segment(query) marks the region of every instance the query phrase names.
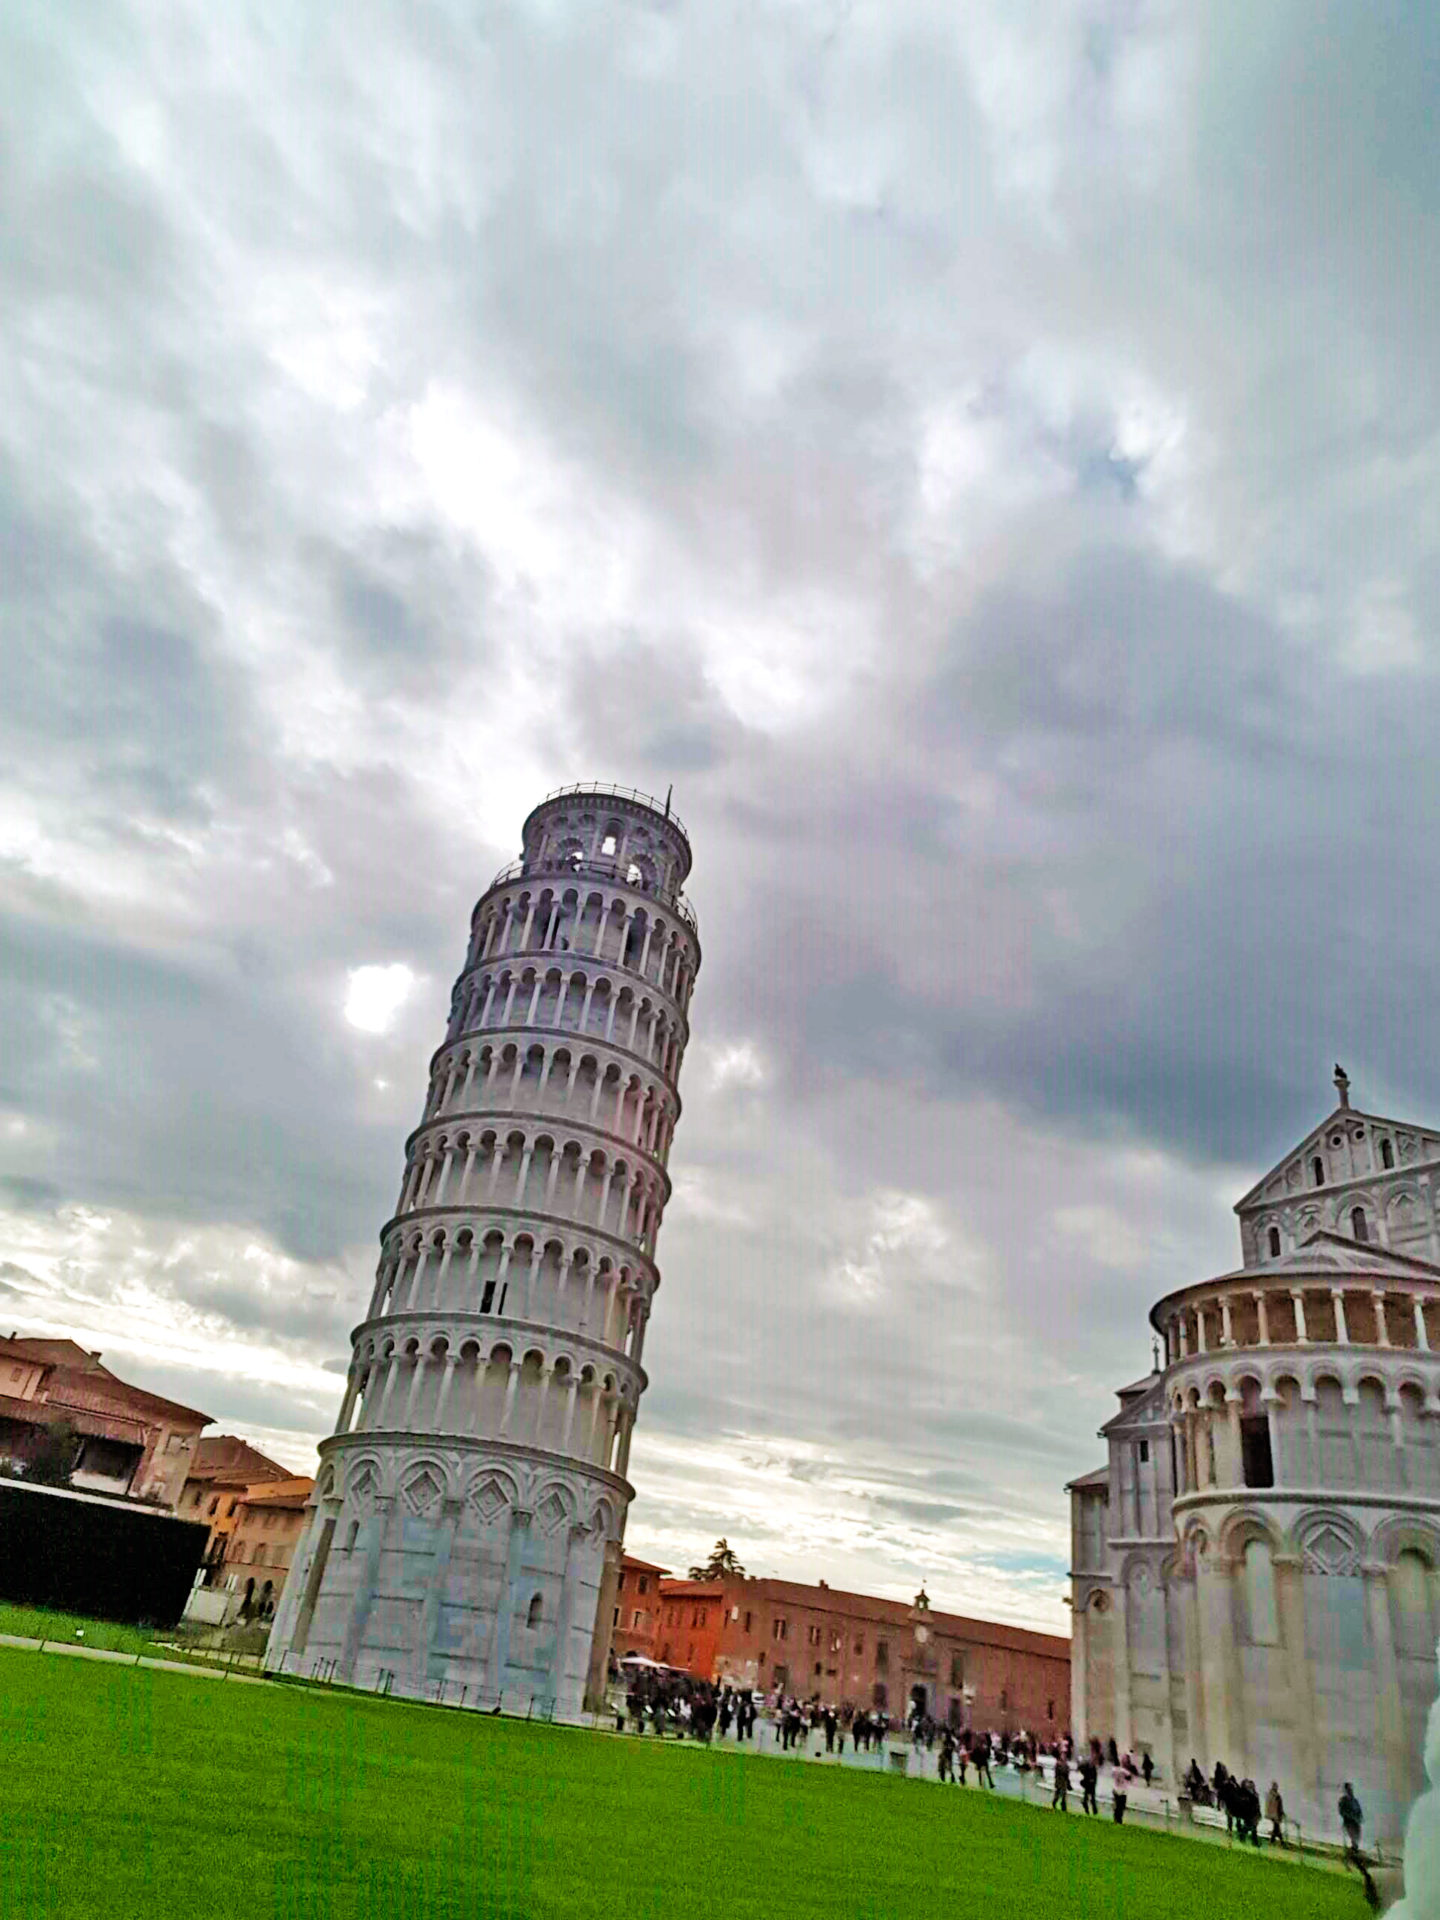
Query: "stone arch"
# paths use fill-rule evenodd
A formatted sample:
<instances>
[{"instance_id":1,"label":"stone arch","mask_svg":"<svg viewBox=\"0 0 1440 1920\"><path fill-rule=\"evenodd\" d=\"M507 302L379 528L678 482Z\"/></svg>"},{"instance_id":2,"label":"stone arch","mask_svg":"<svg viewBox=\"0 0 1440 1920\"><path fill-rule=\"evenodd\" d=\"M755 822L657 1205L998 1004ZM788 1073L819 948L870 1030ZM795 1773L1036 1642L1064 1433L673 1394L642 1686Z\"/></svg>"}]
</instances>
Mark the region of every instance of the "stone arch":
<instances>
[{"instance_id":1,"label":"stone arch","mask_svg":"<svg viewBox=\"0 0 1440 1920\"><path fill-rule=\"evenodd\" d=\"M448 1491L449 1474L443 1461L429 1455L422 1455L408 1461L400 1472L399 1495L402 1506L412 1516L418 1518L435 1518Z\"/></svg>"},{"instance_id":2,"label":"stone arch","mask_svg":"<svg viewBox=\"0 0 1440 1920\"><path fill-rule=\"evenodd\" d=\"M1415 1515L1392 1515L1377 1525L1368 1542L1367 1557L1372 1563L1393 1565L1402 1551L1417 1552L1427 1559L1433 1572L1440 1573L1440 1528Z\"/></svg>"},{"instance_id":3,"label":"stone arch","mask_svg":"<svg viewBox=\"0 0 1440 1920\"><path fill-rule=\"evenodd\" d=\"M347 1503L362 1513L368 1513L377 1499L383 1497L386 1491L387 1479L384 1462L379 1455L362 1453L354 1455L345 1465L344 1496Z\"/></svg>"},{"instance_id":4,"label":"stone arch","mask_svg":"<svg viewBox=\"0 0 1440 1920\"><path fill-rule=\"evenodd\" d=\"M1364 1543L1358 1527L1342 1511L1320 1508L1307 1510L1296 1522L1293 1531L1295 1543L1307 1571L1333 1575L1346 1575L1358 1573L1362 1560Z\"/></svg>"},{"instance_id":5,"label":"stone arch","mask_svg":"<svg viewBox=\"0 0 1440 1920\"><path fill-rule=\"evenodd\" d=\"M476 1470L468 1480L463 1497L466 1504L484 1526L493 1525L507 1509L512 1509L518 1505L519 1493L517 1484L510 1474L499 1468L487 1466Z\"/></svg>"},{"instance_id":6,"label":"stone arch","mask_svg":"<svg viewBox=\"0 0 1440 1920\"><path fill-rule=\"evenodd\" d=\"M575 1509L574 1497L562 1481L553 1480L537 1489L534 1507L535 1522L543 1534L552 1534L573 1517Z\"/></svg>"}]
</instances>

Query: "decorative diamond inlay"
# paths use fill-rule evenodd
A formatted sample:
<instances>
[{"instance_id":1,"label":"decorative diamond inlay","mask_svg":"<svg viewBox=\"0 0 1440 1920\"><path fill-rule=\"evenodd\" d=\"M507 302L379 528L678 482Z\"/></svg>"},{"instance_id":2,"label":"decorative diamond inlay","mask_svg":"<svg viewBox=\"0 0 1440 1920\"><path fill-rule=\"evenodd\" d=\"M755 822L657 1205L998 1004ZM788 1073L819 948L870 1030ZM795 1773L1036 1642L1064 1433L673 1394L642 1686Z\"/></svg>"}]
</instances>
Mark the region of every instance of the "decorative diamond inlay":
<instances>
[{"instance_id":1,"label":"decorative diamond inlay","mask_svg":"<svg viewBox=\"0 0 1440 1920\"><path fill-rule=\"evenodd\" d=\"M559 1526L566 1516L566 1508L558 1493L552 1491L538 1509L537 1516L543 1528L550 1531Z\"/></svg>"},{"instance_id":2,"label":"decorative diamond inlay","mask_svg":"<svg viewBox=\"0 0 1440 1920\"><path fill-rule=\"evenodd\" d=\"M404 1489L404 1498L411 1511L417 1515L425 1514L439 1499L443 1490L439 1482L428 1468L422 1468L407 1483Z\"/></svg>"},{"instance_id":3,"label":"decorative diamond inlay","mask_svg":"<svg viewBox=\"0 0 1440 1920\"><path fill-rule=\"evenodd\" d=\"M494 1521L507 1505L505 1492L498 1482L491 1479L470 1494L470 1504L483 1523L489 1524Z\"/></svg>"}]
</instances>

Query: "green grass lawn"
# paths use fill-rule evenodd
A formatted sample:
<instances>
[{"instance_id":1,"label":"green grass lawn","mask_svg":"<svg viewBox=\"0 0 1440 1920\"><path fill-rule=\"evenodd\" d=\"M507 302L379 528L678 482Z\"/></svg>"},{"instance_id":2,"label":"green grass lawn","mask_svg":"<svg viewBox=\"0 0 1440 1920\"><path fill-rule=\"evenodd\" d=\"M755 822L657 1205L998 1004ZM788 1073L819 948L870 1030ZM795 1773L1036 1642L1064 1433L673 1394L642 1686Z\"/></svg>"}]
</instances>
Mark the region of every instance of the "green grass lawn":
<instances>
[{"instance_id":1,"label":"green grass lawn","mask_svg":"<svg viewBox=\"0 0 1440 1920\"><path fill-rule=\"evenodd\" d=\"M180 1920L491 1915L617 1920L713 1914L728 1920L882 1920L959 1911L968 1920L1068 1920L1068 1915L1322 1920L1365 1913L1357 1884L1335 1875L1138 1830L1079 1820L928 1783L468 1715L301 1688L244 1686L0 1648L0 1915L5 1920Z\"/></svg>"}]
</instances>

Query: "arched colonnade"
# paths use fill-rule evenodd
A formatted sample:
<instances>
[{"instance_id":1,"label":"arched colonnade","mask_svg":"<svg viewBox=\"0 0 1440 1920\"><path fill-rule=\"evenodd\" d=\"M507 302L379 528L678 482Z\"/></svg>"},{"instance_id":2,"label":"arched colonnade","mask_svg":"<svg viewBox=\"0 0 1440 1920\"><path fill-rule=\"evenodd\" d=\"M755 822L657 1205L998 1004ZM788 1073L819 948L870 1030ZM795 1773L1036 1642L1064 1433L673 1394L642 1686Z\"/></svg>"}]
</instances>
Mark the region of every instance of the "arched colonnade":
<instances>
[{"instance_id":1,"label":"arched colonnade","mask_svg":"<svg viewBox=\"0 0 1440 1920\"><path fill-rule=\"evenodd\" d=\"M412 1152L424 1129L439 1120L465 1114L543 1112L598 1128L641 1149L663 1165L668 1155L679 1113L679 1097L614 1061L605 1061L592 1051L577 1054L565 1045L547 1047L537 1042L463 1048L436 1061L426 1113L409 1144Z\"/></svg>"},{"instance_id":2,"label":"arched colonnade","mask_svg":"<svg viewBox=\"0 0 1440 1920\"><path fill-rule=\"evenodd\" d=\"M366 1323L402 1313L441 1311L506 1315L526 1323L541 1322L592 1336L605 1346L638 1361L657 1280L653 1265L618 1260L584 1242L524 1229L509 1235L493 1228L483 1235L467 1225L398 1235L382 1257Z\"/></svg>"},{"instance_id":3,"label":"arched colonnade","mask_svg":"<svg viewBox=\"0 0 1440 1920\"><path fill-rule=\"evenodd\" d=\"M687 1007L699 962L693 932L680 916L671 923L651 905L635 903L631 889L602 887L536 888L525 886L513 892L487 894L477 909L467 961L467 971L499 958L531 953L567 953L593 958L639 976L667 995L682 1010Z\"/></svg>"},{"instance_id":4,"label":"arched colonnade","mask_svg":"<svg viewBox=\"0 0 1440 1920\"><path fill-rule=\"evenodd\" d=\"M668 1192L667 1176L590 1141L561 1138L547 1129L532 1135L513 1127L441 1132L418 1143L396 1214L398 1219L417 1210L443 1207L529 1210L573 1220L630 1243L652 1256Z\"/></svg>"}]
</instances>

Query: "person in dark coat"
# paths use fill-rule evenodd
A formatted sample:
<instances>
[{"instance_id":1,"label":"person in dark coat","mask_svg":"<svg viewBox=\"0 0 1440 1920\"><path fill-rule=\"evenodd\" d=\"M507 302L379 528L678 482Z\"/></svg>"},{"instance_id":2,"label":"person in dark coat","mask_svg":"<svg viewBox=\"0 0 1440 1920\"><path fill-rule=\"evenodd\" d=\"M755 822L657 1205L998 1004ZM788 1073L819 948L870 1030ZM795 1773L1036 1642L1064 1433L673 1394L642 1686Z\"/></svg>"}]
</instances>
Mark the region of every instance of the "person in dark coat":
<instances>
[{"instance_id":1,"label":"person in dark coat","mask_svg":"<svg viewBox=\"0 0 1440 1920\"><path fill-rule=\"evenodd\" d=\"M1347 1780L1337 1805L1348 1849L1352 1853L1359 1854L1363 1825L1363 1809L1352 1784Z\"/></svg>"},{"instance_id":2,"label":"person in dark coat","mask_svg":"<svg viewBox=\"0 0 1440 1920\"><path fill-rule=\"evenodd\" d=\"M1078 1770L1082 1796L1082 1812L1093 1815L1098 1814L1098 1800L1096 1791L1098 1776L1098 1769L1092 1757L1088 1757L1080 1762Z\"/></svg>"},{"instance_id":3,"label":"person in dark coat","mask_svg":"<svg viewBox=\"0 0 1440 1920\"><path fill-rule=\"evenodd\" d=\"M1068 1793L1070 1785L1070 1770L1067 1762L1063 1755L1058 1757L1055 1762L1052 1807L1064 1811L1068 1811Z\"/></svg>"}]
</instances>

